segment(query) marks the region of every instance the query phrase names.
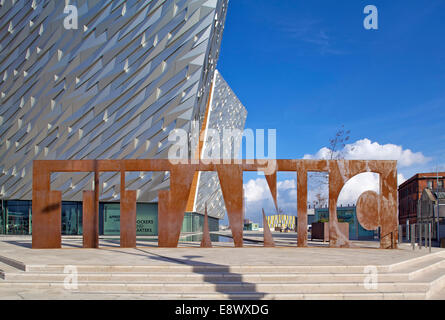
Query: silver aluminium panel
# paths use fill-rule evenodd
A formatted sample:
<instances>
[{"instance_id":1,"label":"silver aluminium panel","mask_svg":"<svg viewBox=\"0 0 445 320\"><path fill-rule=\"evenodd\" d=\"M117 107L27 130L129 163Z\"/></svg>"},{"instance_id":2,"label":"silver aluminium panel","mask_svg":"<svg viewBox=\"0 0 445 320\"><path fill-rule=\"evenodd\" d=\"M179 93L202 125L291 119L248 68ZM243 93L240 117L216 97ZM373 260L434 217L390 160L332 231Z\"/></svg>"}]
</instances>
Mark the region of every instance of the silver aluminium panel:
<instances>
[{"instance_id":1,"label":"silver aluminium panel","mask_svg":"<svg viewBox=\"0 0 445 320\"><path fill-rule=\"evenodd\" d=\"M227 159L235 159L240 157L239 150L229 149L223 147L224 134L223 133L225 129L231 130L238 129L238 134L234 134L238 139L242 138L241 134L244 129L247 116L247 111L235 94L218 71L216 71L212 99L210 105L208 124L208 128L216 130L219 134L219 153L222 158ZM226 210L218 177L217 172L200 172L199 177L197 191L197 196L195 199L195 212L204 213L206 201L207 207L208 215L222 219L226 212ZM209 155L212 159L212 148L217 148L218 143L214 144L209 137L205 142L203 148L203 155Z\"/></svg>"},{"instance_id":2,"label":"silver aluminium panel","mask_svg":"<svg viewBox=\"0 0 445 320\"><path fill-rule=\"evenodd\" d=\"M32 161L36 159L121 159L166 158L170 144L166 139L171 129L182 128L189 131L193 119L202 121L218 57L227 7L227 0L89 1L85 0L69 1L78 7L79 21L77 30L66 30L63 25L65 0L2 0L0 8L0 196L5 199L31 199ZM156 201L158 190L169 188L169 179L165 173L127 173L127 189L138 190L138 201L145 202ZM52 177L52 189L62 191L64 200L80 201L84 190L92 189L92 174L67 175L55 173ZM119 173L103 173L101 177L101 201L119 200Z\"/></svg>"}]
</instances>

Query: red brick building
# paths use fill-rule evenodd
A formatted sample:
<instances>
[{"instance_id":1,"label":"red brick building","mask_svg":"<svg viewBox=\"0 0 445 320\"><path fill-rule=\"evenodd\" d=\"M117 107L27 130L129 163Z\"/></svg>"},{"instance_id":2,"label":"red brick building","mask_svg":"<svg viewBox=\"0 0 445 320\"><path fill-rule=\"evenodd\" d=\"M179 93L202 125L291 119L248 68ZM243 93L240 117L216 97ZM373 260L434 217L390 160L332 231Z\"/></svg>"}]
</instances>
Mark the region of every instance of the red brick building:
<instances>
[{"instance_id":1,"label":"red brick building","mask_svg":"<svg viewBox=\"0 0 445 320\"><path fill-rule=\"evenodd\" d=\"M407 219L409 219L409 223L412 224L417 222L418 201L421 197L423 191L426 187L432 190L444 190L445 172L441 172L437 173L420 173L415 175L400 185L398 189L399 213L399 224L406 224Z\"/></svg>"}]
</instances>

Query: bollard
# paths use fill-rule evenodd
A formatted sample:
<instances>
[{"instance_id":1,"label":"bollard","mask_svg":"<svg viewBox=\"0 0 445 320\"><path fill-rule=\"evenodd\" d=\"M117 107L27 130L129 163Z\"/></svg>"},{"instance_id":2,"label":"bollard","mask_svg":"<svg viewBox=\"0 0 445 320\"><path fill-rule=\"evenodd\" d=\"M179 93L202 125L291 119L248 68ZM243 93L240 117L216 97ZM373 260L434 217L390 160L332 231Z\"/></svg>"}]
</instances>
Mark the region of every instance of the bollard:
<instances>
[{"instance_id":1,"label":"bollard","mask_svg":"<svg viewBox=\"0 0 445 320\"><path fill-rule=\"evenodd\" d=\"M421 250L422 244L422 226L419 222L418 224L415 225L417 225L418 233L419 233L418 246L419 250Z\"/></svg>"},{"instance_id":2,"label":"bollard","mask_svg":"<svg viewBox=\"0 0 445 320\"><path fill-rule=\"evenodd\" d=\"M409 228L410 228L409 220L407 220L406 223L406 239L408 243L410 240L410 232Z\"/></svg>"},{"instance_id":3,"label":"bollard","mask_svg":"<svg viewBox=\"0 0 445 320\"><path fill-rule=\"evenodd\" d=\"M400 245L403 241L402 236L402 230L403 232L402 227L402 225L399 225L398 228L398 242Z\"/></svg>"},{"instance_id":4,"label":"bollard","mask_svg":"<svg viewBox=\"0 0 445 320\"><path fill-rule=\"evenodd\" d=\"M427 242L428 228L428 224L424 224L424 237L425 239L424 246L426 249L428 244Z\"/></svg>"},{"instance_id":5,"label":"bollard","mask_svg":"<svg viewBox=\"0 0 445 320\"><path fill-rule=\"evenodd\" d=\"M433 232L431 232L433 228L432 227L432 223L430 223L432 222L428 223L428 239L430 247L430 254L431 252L431 233Z\"/></svg>"},{"instance_id":6,"label":"bollard","mask_svg":"<svg viewBox=\"0 0 445 320\"><path fill-rule=\"evenodd\" d=\"M412 249L415 250L415 224L412 224L410 225L411 229L411 239Z\"/></svg>"}]
</instances>

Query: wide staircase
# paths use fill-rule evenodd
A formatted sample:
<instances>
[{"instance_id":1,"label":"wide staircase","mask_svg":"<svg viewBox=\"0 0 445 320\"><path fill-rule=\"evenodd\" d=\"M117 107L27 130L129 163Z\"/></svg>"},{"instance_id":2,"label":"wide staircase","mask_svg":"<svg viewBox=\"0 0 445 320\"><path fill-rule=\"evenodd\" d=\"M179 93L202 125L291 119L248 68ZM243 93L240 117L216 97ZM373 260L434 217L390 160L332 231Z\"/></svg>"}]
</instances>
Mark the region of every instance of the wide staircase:
<instances>
[{"instance_id":1,"label":"wide staircase","mask_svg":"<svg viewBox=\"0 0 445 320\"><path fill-rule=\"evenodd\" d=\"M73 268L62 265L24 265L15 261L2 260L0 267L0 298L2 289L32 290L42 293L35 298L45 299L69 297L76 299L89 299L89 297L109 298L180 299L432 299L445 290L445 252L437 252L392 265L372 267L354 266L241 266L203 265L137 266L97 266L77 265L77 287L73 286Z\"/></svg>"}]
</instances>

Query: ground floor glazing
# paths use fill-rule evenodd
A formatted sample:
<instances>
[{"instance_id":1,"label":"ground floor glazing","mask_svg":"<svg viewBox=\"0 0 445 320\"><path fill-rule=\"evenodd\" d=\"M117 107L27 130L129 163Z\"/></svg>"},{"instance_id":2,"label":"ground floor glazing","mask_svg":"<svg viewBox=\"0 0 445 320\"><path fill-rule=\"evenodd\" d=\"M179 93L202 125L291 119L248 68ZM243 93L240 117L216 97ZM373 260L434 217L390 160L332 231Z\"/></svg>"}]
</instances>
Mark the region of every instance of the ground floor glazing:
<instances>
[{"instance_id":1,"label":"ground floor glazing","mask_svg":"<svg viewBox=\"0 0 445 320\"><path fill-rule=\"evenodd\" d=\"M32 202L24 200L3 200L1 203L0 220L0 234L5 235L25 235L32 234ZM158 236L158 203L137 203L136 222L137 236ZM62 235L82 235L82 203L63 201L61 211L61 225ZM99 203L99 233L102 235L120 235L120 203ZM185 233L202 232L204 220L204 216L198 213L188 212L185 215L181 232ZM209 227L210 231L218 231L219 227L219 220L209 216ZM189 241L195 241L192 237Z\"/></svg>"}]
</instances>

